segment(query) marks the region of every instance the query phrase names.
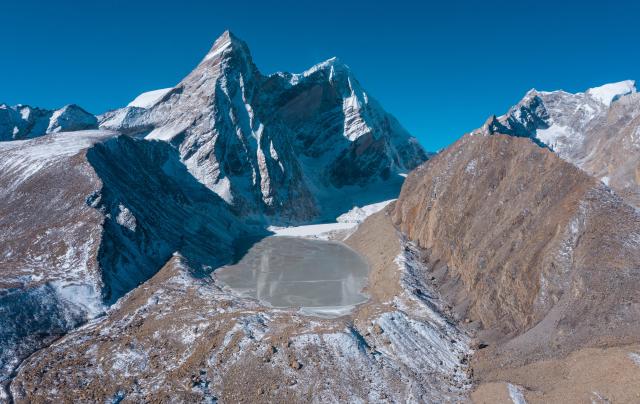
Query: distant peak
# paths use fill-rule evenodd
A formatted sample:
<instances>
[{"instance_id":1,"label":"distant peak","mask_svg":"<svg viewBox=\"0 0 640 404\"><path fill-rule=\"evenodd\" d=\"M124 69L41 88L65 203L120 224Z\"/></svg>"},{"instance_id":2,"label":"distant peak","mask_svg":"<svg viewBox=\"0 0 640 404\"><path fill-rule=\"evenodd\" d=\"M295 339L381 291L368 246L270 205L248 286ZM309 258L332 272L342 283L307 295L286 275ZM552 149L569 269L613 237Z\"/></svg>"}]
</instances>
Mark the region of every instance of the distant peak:
<instances>
[{"instance_id":1,"label":"distant peak","mask_svg":"<svg viewBox=\"0 0 640 404\"><path fill-rule=\"evenodd\" d=\"M611 83L598 87L591 88L586 91L587 94L604 104L608 106L614 101L621 96L633 93L636 93L635 80L626 80L619 82Z\"/></svg>"},{"instance_id":2,"label":"distant peak","mask_svg":"<svg viewBox=\"0 0 640 404\"><path fill-rule=\"evenodd\" d=\"M315 65L304 72L302 76L309 76L319 71L323 71L330 70L332 74L337 71L341 71L348 72L350 68L345 64L337 57L333 57Z\"/></svg>"}]
</instances>

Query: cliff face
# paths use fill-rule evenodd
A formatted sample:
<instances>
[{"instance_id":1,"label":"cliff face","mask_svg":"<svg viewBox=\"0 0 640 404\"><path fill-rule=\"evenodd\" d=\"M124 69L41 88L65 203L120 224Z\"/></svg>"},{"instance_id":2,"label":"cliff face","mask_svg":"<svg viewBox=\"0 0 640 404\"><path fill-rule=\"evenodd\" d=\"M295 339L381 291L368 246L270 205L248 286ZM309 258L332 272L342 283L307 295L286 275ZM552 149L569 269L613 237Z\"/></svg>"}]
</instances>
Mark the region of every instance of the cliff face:
<instances>
[{"instance_id":1,"label":"cliff face","mask_svg":"<svg viewBox=\"0 0 640 404\"><path fill-rule=\"evenodd\" d=\"M394 223L426 251L433 278L455 306L460 318L468 317L480 326L480 336L488 341L505 341L517 337L501 347L503 351L518 350L518 360L560 351L571 351L575 346L613 340L635 339L639 335L640 303L637 294L640 282L640 219L637 212L609 190L606 186L560 158L548 149L537 146L528 139L499 135L490 136L468 135L411 173L408 177L393 211Z\"/></svg>"}]
</instances>

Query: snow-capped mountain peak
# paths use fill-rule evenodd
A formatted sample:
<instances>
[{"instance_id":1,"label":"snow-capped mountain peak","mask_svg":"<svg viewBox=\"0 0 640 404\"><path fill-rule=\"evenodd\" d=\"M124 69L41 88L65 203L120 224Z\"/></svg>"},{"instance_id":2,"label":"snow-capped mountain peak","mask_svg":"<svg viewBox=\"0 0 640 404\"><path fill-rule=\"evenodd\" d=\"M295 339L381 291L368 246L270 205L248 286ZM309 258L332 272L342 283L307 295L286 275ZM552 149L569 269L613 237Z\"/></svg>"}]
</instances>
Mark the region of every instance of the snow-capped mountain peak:
<instances>
[{"instance_id":1,"label":"snow-capped mountain peak","mask_svg":"<svg viewBox=\"0 0 640 404\"><path fill-rule=\"evenodd\" d=\"M606 106L610 106L612 102L621 96L637 92L634 80L627 80L619 82L606 84L601 86L588 89L586 93Z\"/></svg>"},{"instance_id":2,"label":"snow-capped mountain peak","mask_svg":"<svg viewBox=\"0 0 640 404\"><path fill-rule=\"evenodd\" d=\"M221 36L217 38L210 50L204 58L203 62L209 61L224 56L228 56L233 53L239 53L247 55L249 54L249 49L246 43L227 30Z\"/></svg>"},{"instance_id":3,"label":"snow-capped mountain peak","mask_svg":"<svg viewBox=\"0 0 640 404\"><path fill-rule=\"evenodd\" d=\"M96 117L75 104L67 105L57 110L48 110L21 104L12 107L2 103L0 106L0 141L17 140L39 137L49 133L77 131L97 128L98 122Z\"/></svg>"},{"instance_id":4,"label":"snow-capped mountain peak","mask_svg":"<svg viewBox=\"0 0 640 404\"><path fill-rule=\"evenodd\" d=\"M333 218L353 206L386 199L398 189L401 182L397 174L409 170L426 159L426 153L398 122L366 93L347 66L337 58L331 58L299 74L283 73L263 75L255 65L245 42L226 30L214 43L210 51L195 69L176 86L162 95L160 100L147 109L130 107L104 115L100 126L170 142L179 149L183 161L191 173L203 184L244 214L253 214L283 223L303 221L326 215ZM358 187L350 190L338 191L345 187ZM381 182L389 183L384 186L372 184ZM336 191L345 195L337 199ZM152 98L143 94L141 99Z\"/></svg>"},{"instance_id":5,"label":"snow-capped mountain peak","mask_svg":"<svg viewBox=\"0 0 640 404\"><path fill-rule=\"evenodd\" d=\"M637 120L640 116L640 98L633 80L626 80L591 88L583 92L571 93L562 90L552 91L530 91L503 116L490 118L476 133L488 135L497 133L520 137L528 137L540 145L547 146L562 157L600 179L622 195L626 195L629 201L636 206L640 206L640 193L637 189L637 159L640 149L640 143L637 139Z\"/></svg>"}]
</instances>

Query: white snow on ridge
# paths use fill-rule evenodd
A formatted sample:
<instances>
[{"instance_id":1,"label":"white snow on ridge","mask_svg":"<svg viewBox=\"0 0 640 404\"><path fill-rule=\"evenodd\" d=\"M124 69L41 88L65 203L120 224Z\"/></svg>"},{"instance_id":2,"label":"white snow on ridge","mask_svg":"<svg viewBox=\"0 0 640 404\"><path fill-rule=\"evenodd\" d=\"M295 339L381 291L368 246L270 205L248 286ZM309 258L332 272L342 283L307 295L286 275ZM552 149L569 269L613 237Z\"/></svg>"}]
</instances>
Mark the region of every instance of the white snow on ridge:
<instances>
[{"instance_id":1,"label":"white snow on ridge","mask_svg":"<svg viewBox=\"0 0 640 404\"><path fill-rule=\"evenodd\" d=\"M72 156L93 145L108 138L117 136L118 132L99 130L86 130L88 131L65 132L56 133L34 139L0 142L0 171L4 174L16 174L14 186L35 173L61 159Z\"/></svg>"},{"instance_id":2,"label":"white snow on ridge","mask_svg":"<svg viewBox=\"0 0 640 404\"><path fill-rule=\"evenodd\" d=\"M291 227L270 227L269 230L274 232L276 236L303 237L308 237L324 239L328 237L327 233L342 230L348 230L356 227L358 223L329 223L325 224L308 225Z\"/></svg>"},{"instance_id":3,"label":"white snow on ridge","mask_svg":"<svg viewBox=\"0 0 640 404\"><path fill-rule=\"evenodd\" d=\"M328 68L334 69L336 65L342 65L341 61L336 57L332 57L328 59L313 66L302 73L302 77L307 77L313 74L318 71Z\"/></svg>"},{"instance_id":4,"label":"white snow on ridge","mask_svg":"<svg viewBox=\"0 0 640 404\"><path fill-rule=\"evenodd\" d=\"M102 130L84 130L86 131L65 132L61 132L38 138L25 140L10 141L0 143L0 152L9 152L16 155L27 157L31 160L37 161L46 160L59 157L71 156L88 147L107 138L117 136L118 132Z\"/></svg>"},{"instance_id":5,"label":"white snow on ridge","mask_svg":"<svg viewBox=\"0 0 640 404\"><path fill-rule=\"evenodd\" d=\"M231 38L227 35L227 40L224 42L220 44L216 44L215 48L209 53L205 56L204 61L210 60L211 59L222 53L223 51L231 46L232 42Z\"/></svg>"},{"instance_id":6,"label":"white snow on ridge","mask_svg":"<svg viewBox=\"0 0 640 404\"><path fill-rule=\"evenodd\" d=\"M384 209L387 205L396 200L397 199L392 199L372 204L361 207L355 207L349 211L337 217L336 221L339 223L360 223L364 221L367 217Z\"/></svg>"},{"instance_id":7,"label":"white snow on ridge","mask_svg":"<svg viewBox=\"0 0 640 404\"><path fill-rule=\"evenodd\" d=\"M589 89L585 92L605 105L610 106L615 97L637 92L634 80L626 80L621 82L606 84L602 86Z\"/></svg>"},{"instance_id":8,"label":"white snow on ridge","mask_svg":"<svg viewBox=\"0 0 640 404\"><path fill-rule=\"evenodd\" d=\"M278 227L273 226L268 229L276 234L273 236L305 237L307 238L326 239L330 239L336 231L353 230L369 216L380 211L395 199L390 200L384 201L360 207L354 207L349 211L337 217L336 222L330 223L309 225L290 227Z\"/></svg>"},{"instance_id":9,"label":"white snow on ridge","mask_svg":"<svg viewBox=\"0 0 640 404\"><path fill-rule=\"evenodd\" d=\"M61 109L54 111L49 121L49 124L46 132L49 133L60 132L62 128L58 127L56 129L56 123L60 117L65 111L66 107L61 108Z\"/></svg>"},{"instance_id":10,"label":"white snow on ridge","mask_svg":"<svg viewBox=\"0 0 640 404\"><path fill-rule=\"evenodd\" d=\"M174 88L165 88L146 92L139 95L132 101L127 105L128 107L151 108L164 97L167 93Z\"/></svg>"}]
</instances>

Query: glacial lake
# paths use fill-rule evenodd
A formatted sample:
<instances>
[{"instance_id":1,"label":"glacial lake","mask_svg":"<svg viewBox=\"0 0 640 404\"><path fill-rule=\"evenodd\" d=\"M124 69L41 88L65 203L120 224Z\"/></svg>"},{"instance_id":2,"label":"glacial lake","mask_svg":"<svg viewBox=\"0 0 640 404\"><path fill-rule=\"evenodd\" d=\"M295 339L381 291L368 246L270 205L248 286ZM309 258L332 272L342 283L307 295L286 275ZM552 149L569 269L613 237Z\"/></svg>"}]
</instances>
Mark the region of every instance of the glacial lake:
<instances>
[{"instance_id":1,"label":"glacial lake","mask_svg":"<svg viewBox=\"0 0 640 404\"><path fill-rule=\"evenodd\" d=\"M369 268L365 260L353 250L342 243L293 237L267 237L252 246L236 264L223 267L214 272L214 277L239 295L258 299L264 305L276 308L300 308L302 313L327 317L335 317L349 313L354 306L368 300L368 296L362 291L367 283Z\"/></svg>"}]
</instances>

